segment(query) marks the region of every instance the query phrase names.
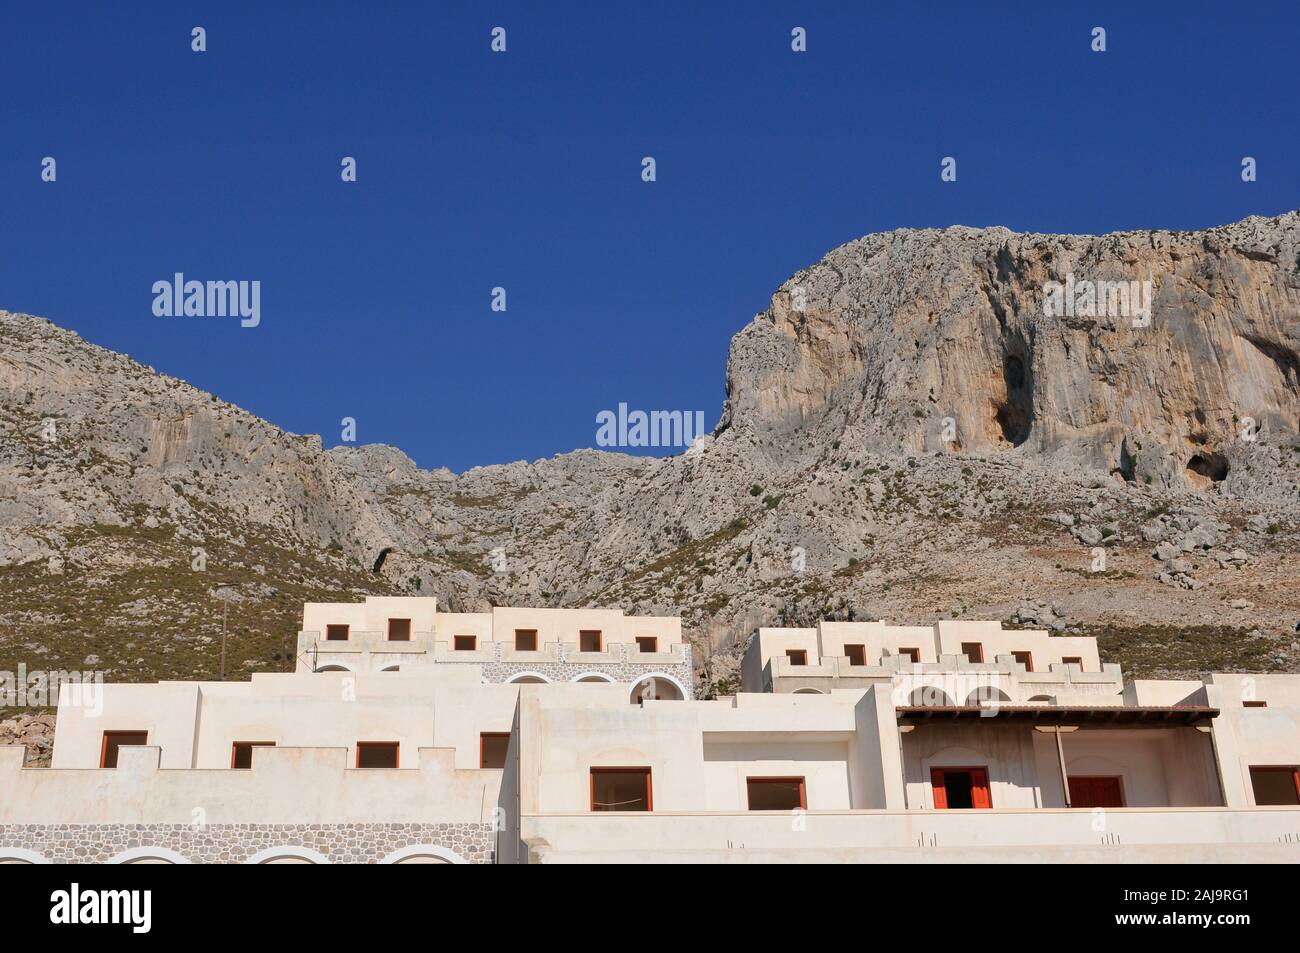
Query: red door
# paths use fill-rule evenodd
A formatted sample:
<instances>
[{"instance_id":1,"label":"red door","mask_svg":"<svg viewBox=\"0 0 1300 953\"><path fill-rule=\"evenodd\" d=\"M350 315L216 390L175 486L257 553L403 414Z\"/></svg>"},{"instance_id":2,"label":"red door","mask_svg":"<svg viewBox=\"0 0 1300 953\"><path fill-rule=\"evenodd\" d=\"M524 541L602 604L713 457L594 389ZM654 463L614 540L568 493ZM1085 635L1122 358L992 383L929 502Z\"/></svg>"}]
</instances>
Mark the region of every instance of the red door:
<instances>
[{"instance_id":1,"label":"red door","mask_svg":"<svg viewBox=\"0 0 1300 953\"><path fill-rule=\"evenodd\" d=\"M1069 781L1071 806L1077 808L1118 808L1124 806L1121 778L1117 776L1090 776L1088 777L1070 777Z\"/></svg>"}]
</instances>

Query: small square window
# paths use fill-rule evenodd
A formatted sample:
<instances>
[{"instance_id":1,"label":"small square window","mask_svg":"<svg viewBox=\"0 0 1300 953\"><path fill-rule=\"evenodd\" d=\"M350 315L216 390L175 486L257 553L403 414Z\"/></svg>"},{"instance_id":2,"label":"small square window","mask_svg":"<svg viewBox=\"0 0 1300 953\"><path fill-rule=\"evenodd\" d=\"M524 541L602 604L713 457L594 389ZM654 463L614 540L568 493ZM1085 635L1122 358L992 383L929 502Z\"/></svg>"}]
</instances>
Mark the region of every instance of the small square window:
<instances>
[{"instance_id":1,"label":"small square window","mask_svg":"<svg viewBox=\"0 0 1300 953\"><path fill-rule=\"evenodd\" d=\"M475 651L477 646L477 637L474 635L455 635L453 638L453 647L454 651Z\"/></svg>"},{"instance_id":2,"label":"small square window","mask_svg":"<svg viewBox=\"0 0 1300 953\"><path fill-rule=\"evenodd\" d=\"M961 653L966 657L969 662L978 664L984 662L983 648L981 643L972 642L970 643L961 643Z\"/></svg>"},{"instance_id":3,"label":"small square window","mask_svg":"<svg viewBox=\"0 0 1300 953\"><path fill-rule=\"evenodd\" d=\"M592 768L590 772L591 796L591 811L634 811L647 812L652 810L651 768L646 767L630 768Z\"/></svg>"},{"instance_id":4,"label":"small square window","mask_svg":"<svg viewBox=\"0 0 1300 953\"><path fill-rule=\"evenodd\" d=\"M398 742L358 742L356 748L356 768L399 768L399 750L400 746Z\"/></svg>"},{"instance_id":5,"label":"small square window","mask_svg":"<svg viewBox=\"0 0 1300 953\"><path fill-rule=\"evenodd\" d=\"M907 658L914 664L920 664L920 652L919 648L904 647L897 650L899 656Z\"/></svg>"},{"instance_id":6,"label":"small square window","mask_svg":"<svg viewBox=\"0 0 1300 953\"><path fill-rule=\"evenodd\" d=\"M511 733L486 733L480 733L480 768L504 768Z\"/></svg>"},{"instance_id":7,"label":"small square window","mask_svg":"<svg viewBox=\"0 0 1300 953\"><path fill-rule=\"evenodd\" d=\"M388 640L393 641L410 641L411 635L411 619L395 619L388 619Z\"/></svg>"},{"instance_id":8,"label":"small square window","mask_svg":"<svg viewBox=\"0 0 1300 953\"><path fill-rule=\"evenodd\" d=\"M538 644L538 631L535 629L515 629L515 651L536 651Z\"/></svg>"},{"instance_id":9,"label":"small square window","mask_svg":"<svg viewBox=\"0 0 1300 953\"><path fill-rule=\"evenodd\" d=\"M807 659L807 651L800 649L789 649L785 651L791 665L796 666L805 666L808 664Z\"/></svg>"},{"instance_id":10,"label":"small square window","mask_svg":"<svg viewBox=\"0 0 1300 953\"><path fill-rule=\"evenodd\" d=\"M1063 657L1062 660L1063 664L1070 665L1075 665L1079 667L1081 671L1083 667L1082 658L1080 657Z\"/></svg>"},{"instance_id":11,"label":"small square window","mask_svg":"<svg viewBox=\"0 0 1300 953\"><path fill-rule=\"evenodd\" d=\"M657 637L641 636L635 639L639 652L644 653L654 653L658 651L658 641Z\"/></svg>"},{"instance_id":12,"label":"small square window","mask_svg":"<svg viewBox=\"0 0 1300 953\"><path fill-rule=\"evenodd\" d=\"M602 652L602 632L599 630L581 630L579 633L579 651L584 652Z\"/></svg>"},{"instance_id":13,"label":"small square window","mask_svg":"<svg viewBox=\"0 0 1300 953\"><path fill-rule=\"evenodd\" d=\"M231 767L235 769L251 769L252 751L253 747L274 747L276 743L263 741L261 742L235 742L232 746L232 760Z\"/></svg>"},{"instance_id":14,"label":"small square window","mask_svg":"<svg viewBox=\"0 0 1300 953\"><path fill-rule=\"evenodd\" d=\"M787 811L806 808L806 798L805 779L800 776L790 778L747 778L748 811Z\"/></svg>"},{"instance_id":15,"label":"small square window","mask_svg":"<svg viewBox=\"0 0 1300 953\"><path fill-rule=\"evenodd\" d=\"M1027 673L1034 671L1031 651L1013 651L1012 656L1017 663L1023 665Z\"/></svg>"},{"instance_id":16,"label":"small square window","mask_svg":"<svg viewBox=\"0 0 1300 953\"><path fill-rule=\"evenodd\" d=\"M865 645L859 644L844 645L844 650L845 656L851 666L866 666Z\"/></svg>"},{"instance_id":17,"label":"small square window","mask_svg":"<svg viewBox=\"0 0 1300 953\"><path fill-rule=\"evenodd\" d=\"M128 746L143 746L147 744L148 736L148 731L104 731L101 750L101 768L117 768L119 749Z\"/></svg>"},{"instance_id":18,"label":"small square window","mask_svg":"<svg viewBox=\"0 0 1300 953\"><path fill-rule=\"evenodd\" d=\"M350 626L345 624L331 624L326 626L326 641L347 641L349 638Z\"/></svg>"}]
</instances>

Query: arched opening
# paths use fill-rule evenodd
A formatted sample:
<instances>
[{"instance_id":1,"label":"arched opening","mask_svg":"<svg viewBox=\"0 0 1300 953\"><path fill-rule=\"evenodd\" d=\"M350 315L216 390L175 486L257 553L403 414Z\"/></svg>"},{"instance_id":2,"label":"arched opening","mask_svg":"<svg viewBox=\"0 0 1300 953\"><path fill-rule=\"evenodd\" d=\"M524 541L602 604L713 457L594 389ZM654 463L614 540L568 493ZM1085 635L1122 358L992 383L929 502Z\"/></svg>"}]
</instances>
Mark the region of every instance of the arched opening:
<instances>
[{"instance_id":1,"label":"arched opening","mask_svg":"<svg viewBox=\"0 0 1300 953\"><path fill-rule=\"evenodd\" d=\"M812 688L802 688L794 690L793 694L825 694L818 689Z\"/></svg>"},{"instance_id":2,"label":"arched opening","mask_svg":"<svg viewBox=\"0 0 1300 953\"><path fill-rule=\"evenodd\" d=\"M575 683L579 683L594 684L592 683L607 684L614 683L615 679L605 673L593 672L589 672L580 675L573 680Z\"/></svg>"},{"instance_id":3,"label":"arched opening","mask_svg":"<svg viewBox=\"0 0 1300 953\"><path fill-rule=\"evenodd\" d=\"M335 664L330 664L328 665L320 666L315 669L316 672L346 672L351 671L347 667Z\"/></svg>"},{"instance_id":4,"label":"arched opening","mask_svg":"<svg viewBox=\"0 0 1300 953\"><path fill-rule=\"evenodd\" d=\"M1048 695L1041 695L1034 695L1028 699L1028 704L1052 704L1052 697Z\"/></svg>"},{"instance_id":5,"label":"arched opening","mask_svg":"<svg viewBox=\"0 0 1300 953\"><path fill-rule=\"evenodd\" d=\"M380 672L400 672L400 664L394 664L382 668Z\"/></svg>"},{"instance_id":6,"label":"arched opening","mask_svg":"<svg viewBox=\"0 0 1300 953\"><path fill-rule=\"evenodd\" d=\"M143 846L126 850L109 860L109 864L165 864L169 865L184 864L190 864L189 859L171 849L162 847Z\"/></svg>"},{"instance_id":7,"label":"arched opening","mask_svg":"<svg viewBox=\"0 0 1300 953\"><path fill-rule=\"evenodd\" d=\"M421 844L398 849L389 854L379 861L380 864L463 864L467 863L464 857L451 850L440 846Z\"/></svg>"},{"instance_id":8,"label":"arched opening","mask_svg":"<svg viewBox=\"0 0 1300 953\"><path fill-rule=\"evenodd\" d=\"M49 864L52 862L36 852L22 848L10 847L0 848L0 865L24 865Z\"/></svg>"},{"instance_id":9,"label":"arched opening","mask_svg":"<svg viewBox=\"0 0 1300 953\"><path fill-rule=\"evenodd\" d=\"M684 700L685 692L680 683L665 674L655 674L644 676L633 685L630 694L630 704L641 704L648 700Z\"/></svg>"},{"instance_id":10,"label":"arched opening","mask_svg":"<svg viewBox=\"0 0 1300 953\"><path fill-rule=\"evenodd\" d=\"M550 680L541 674L536 672L520 672L511 677L507 680L507 684L549 684Z\"/></svg>"},{"instance_id":11,"label":"arched opening","mask_svg":"<svg viewBox=\"0 0 1300 953\"><path fill-rule=\"evenodd\" d=\"M913 690L909 696L907 705L913 707L954 707L954 702L940 687L933 685L922 685Z\"/></svg>"},{"instance_id":12,"label":"arched opening","mask_svg":"<svg viewBox=\"0 0 1300 953\"><path fill-rule=\"evenodd\" d=\"M267 848L252 855L244 862L248 864L329 864L328 858L314 850L303 847L284 846Z\"/></svg>"},{"instance_id":13,"label":"arched opening","mask_svg":"<svg viewBox=\"0 0 1300 953\"><path fill-rule=\"evenodd\" d=\"M993 686L984 685L976 688L970 692L965 701L965 706L976 706L990 704L1007 703L1011 701L1010 696L1005 692Z\"/></svg>"}]
</instances>

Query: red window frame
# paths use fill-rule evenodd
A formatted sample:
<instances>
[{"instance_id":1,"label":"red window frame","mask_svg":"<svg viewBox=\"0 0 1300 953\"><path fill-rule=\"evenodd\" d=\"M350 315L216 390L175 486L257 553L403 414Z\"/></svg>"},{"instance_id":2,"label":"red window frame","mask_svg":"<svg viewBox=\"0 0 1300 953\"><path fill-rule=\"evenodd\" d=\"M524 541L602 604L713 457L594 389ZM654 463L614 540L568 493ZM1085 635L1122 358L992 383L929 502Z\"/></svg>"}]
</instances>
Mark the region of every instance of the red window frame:
<instances>
[{"instance_id":1,"label":"red window frame","mask_svg":"<svg viewBox=\"0 0 1300 953\"><path fill-rule=\"evenodd\" d=\"M1027 672L1034 672L1032 652L1028 650L1013 650L1012 655L1016 662L1024 665Z\"/></svg>"},{"instance_id":2,"label":"red window frame","mask_svg":"<svg viewBox=\"0 0 1300 953\"><path fill-rule=\"evenodd\" d=\"M1267 702L1263 700L1247 700L1243 702L1243 708L1267 708Z\"/></svg>"},{"instance_id":3,"label":"red window frame","mask_svg":"<svg viewBox=\"0 0 1300 953\"><path fill-rule=\"evenodd\" d=\"M787 649L785 653L791 665L796 666L806 666L808 663L808 655L807 650L801 649Z\"/></svg>"},{"instance_id":4,"label":"red window frame","mask_svg":"<svg viewBox=\"0 0 1300 953\"><path fill-rule=\"evenodd\" d=\"M134 730L105 730L102 735L101 748L100 768L116 768L118 755L121 747L134 746L148 746L148 731ZM128 736L143 736L143 741L124 744L119 741L113 746L113 764L108 764L109 743L110 738L119 739Z\"/></svg>"},{"instance_id":5,"label":"red window frame","mask_svg":"<svg viewBox=\"0 0 1300 953\"><path fill-rule=\"evenodd\" d=\"M537 651L539 643L539 633L537 629L514 629L515 651ZM521 646L521 638L530 638L532 643L531 647L525 647Z\"/></svg>"},{"instance_id":6,"label":"red window frame","mask_svg":"<svg viewBox=\"0 0 1300 953\"><path fill-rule=\"evenodd\" d=\"M504 753L503 755L503 765L489 765L485 763L485 742L490 739L506 739L508 748L508 740L510 737L510 732L480 732L480 768L491 768L495 769L504 767Z\"/></svg>"},{"instance_id":7,"label":"red window frame","mask_svg":"<svg viewBox=\"0 0 1300 953\"><path fill-rule=\"evenodd\" d=\"M658 638L651 636L637 636L635 639L641 653L654 653L658 652Z\"/></svg>"},{"instance_id":8,"label":"red window frame","mask_svg":"<svg viewBox=\"0 0 1300 953\"><path fill-rule=\"evenodd\" d=\"M603 651L603 630L579 630L579 652L599 652ZM589 648L588 645L592 636L594 636L594 648Z\"/></svg>"},{"instance_id":9,"label":"red window frame","mask_svg":"<svg viewBox=\"0 0 1300 953\"><path fill-rule=\"evenodd\" d=\"M988 767L984 766L944 766L931 768L931 784L935 809L940 810L949 809L947 805L945 774L950 773L969 773L971 777L971 791L972 809L991 809L991 795L988 779Z\"/></svg>"},{"instance_id":10,"label":"red window frame","mask_svg":"<svg viewBox=\"0 0 1300 953\"><path fill-rule=\"evenodd\" d=\"M251 768L251 749L255 747L275 747L277 742L271 741L237 741L232 743L231 760L231 769L239 769L236 763L240 748L249 748L249 759L250 763L248 767Z\"/></svg>"},{"instance_id":11,"label":"red window frame","mask_svg":"<svg viewBox=\"0 0 1300 953\"><path fill-rule=\"evenodd\" d=\"M408 618L388 618L387 641L411 641L411 624L412 620ZM396 631L402 634L395 634Z\"/></svg>"},{"instance_id":12,"label":"red window frame","mask_svg":"<svg viewBox=\"0 0 1300 953\"><path fill-rule=\"evenodd\" d=\"M984 649L982 643L978 642L960 642L961 654L967 658L973 664L982 664L984 661ZM974 652L975 658L971 657L973 648Z\"/></svg>"},{"instance_id":13,"label":"red window frame","mask_svg":"<svg viewBox=\"0 0 1300 953\"><path fill-rule=\"evenodd\" d=\"M747 810L756 810L752 805L752 793L749 789L752 784L787 784L798 783L799 800L798 809L807 810L806 781L805 777L774 777L760 776L758 777L746 777Z\"/></svg>"},{"instance_id":14,"label":"red window frame","mask_svg":"<svg viewBox=\"0 0 1300 953\"><path fill-rule=\"evenodd\" d=\"M453 651L475 651L477 648L477 635L462 635L453 635Z\"/></svg>"},{"instance_id":15,"label":"red window frame","mask_svg":"<svg viewBox=\"0 0 1300 953\"><path fill-rule=\"evenodd\" d=\"M865 644L847 644L843 646L846 658L851 666L866 666L866 648Z\"/></svg>"},{"instance_id":16,"label":"red window frame","mask_svg":"<svg viewBox=\"0 0 1300 953\"><path fill-rule=\"evenodd\" d=\"M354 766L359 769L362 767L360 763L363 749L393 749L393 768L400 768L400 742L374 741L362 742L358 741L356 747ZM392 770L388 768L368 768L365 770Z\"/></svg>"},{"instance_id":17,"label":"red window frame","mask_svg":"<svg viewBox=\"0 0 1300 953\"><path fill-rule=\"evenodd\" d=\"M619 773L644 775L646 787L646 810L628 813L648 813L653 811L653 794L652 771L651 767L617 767L595 766L590 768L590 811L605 813L597 810L595 799L595 787L598 774L615 774Z\"/></svg>"},{"instance_id":18,"label":"red window frame","mask_svg":"<svg viewBox=\"0 0 1300 953\"><path fill-rule=\"evenodd\" d=\"M897 651L898 656L907 656L913 664L920 664L920 652L919 648L913 647L900 647Z\"/></svg>"},{"instance_id":19,"label":"red window frame","mask_svg":"<svg viewBox=\"0 0 1300 953\"><path fill-rule=\"evenodd\" d=\"M350 638L350 624L326 624L326 641L348 641ZM341 630L341 635L335 634Z\"/></svg>"}]
</instances>

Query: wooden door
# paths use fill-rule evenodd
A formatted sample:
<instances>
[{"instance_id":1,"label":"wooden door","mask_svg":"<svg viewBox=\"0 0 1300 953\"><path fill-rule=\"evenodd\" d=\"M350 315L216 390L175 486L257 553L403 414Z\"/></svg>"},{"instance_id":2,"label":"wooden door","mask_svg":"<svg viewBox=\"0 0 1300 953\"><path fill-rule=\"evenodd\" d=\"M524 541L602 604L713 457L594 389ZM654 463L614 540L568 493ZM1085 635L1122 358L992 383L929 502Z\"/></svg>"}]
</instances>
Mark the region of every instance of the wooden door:
<instances>
[{"instance_id":1,"label":"wooden door","mask_svg":"<svg viewBox=\"0 0 1300 953\"><path fill-rule=\"evenodd\" d=\"M1121 778L1116 776L1069 777L1071 806L1077 808L1118 808L1124 806Z\"/></svg>"}]
</instances>

